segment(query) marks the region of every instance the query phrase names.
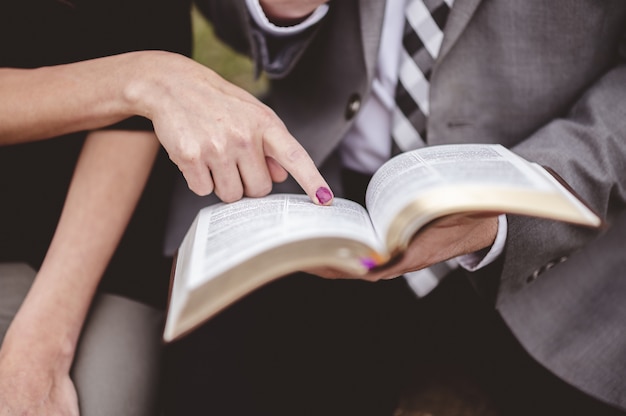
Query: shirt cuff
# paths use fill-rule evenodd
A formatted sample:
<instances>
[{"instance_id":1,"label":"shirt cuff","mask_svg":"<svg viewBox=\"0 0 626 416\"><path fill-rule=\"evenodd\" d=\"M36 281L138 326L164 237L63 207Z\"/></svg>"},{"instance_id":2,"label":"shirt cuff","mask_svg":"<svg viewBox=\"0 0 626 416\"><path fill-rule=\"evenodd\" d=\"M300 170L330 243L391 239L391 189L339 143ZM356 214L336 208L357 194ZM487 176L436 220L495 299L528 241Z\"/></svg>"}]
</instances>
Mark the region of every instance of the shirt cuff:
<instances>
[{"instance_id":1,"label":"shirt cuff","mask_svg":"<svg viewBox=\"0 0 626 416\"><path fill-rule=\"evenodd\" d=\"M304 21L292 26L278 26L269 21L260 4L259 0L246 0L247 7L251 16L260 29L267 34L279 37L291 36L302 32L316 24L327 14L329 6L326 4L321 5L308 17Z\"/></svg>"},{"instance_id":2,"label":"shirt cuff","mask_svg":"<svg viewBox=\"0 0 626 416\"><path fill-rule=\"evenodd\" d=\"M505 213L498 217L498 231L493 245L488 249L482 250L462 256L457 258L459 265L466 270L472 272L476 271L490 264L503 253L508 230L508 224Z\"/></svg>"}]
</instances>

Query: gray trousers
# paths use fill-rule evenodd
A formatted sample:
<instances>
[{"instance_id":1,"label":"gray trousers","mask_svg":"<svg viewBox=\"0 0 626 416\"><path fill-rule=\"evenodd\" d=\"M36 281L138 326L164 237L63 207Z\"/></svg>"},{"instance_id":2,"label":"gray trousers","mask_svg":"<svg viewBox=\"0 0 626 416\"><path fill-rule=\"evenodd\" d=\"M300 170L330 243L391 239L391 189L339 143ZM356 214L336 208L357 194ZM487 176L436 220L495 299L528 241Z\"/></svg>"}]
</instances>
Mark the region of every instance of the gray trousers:
<instances>
[{"instance_id":1,"label":"gray trousers","mask_svg":"<svg viewBox=\"0 0 626 416\"><path fill-rule=\"evenodd\" d=\"M71 374L78 393L81 416L152 416L158 414L157 403L159 373L161 357L163 313L146 305L116 295L100 294L95 299L81 336ZM31 285L36 273L30 266L20 263L0 263L0 345L9 326Z\"/></svg>"}]
</instances>

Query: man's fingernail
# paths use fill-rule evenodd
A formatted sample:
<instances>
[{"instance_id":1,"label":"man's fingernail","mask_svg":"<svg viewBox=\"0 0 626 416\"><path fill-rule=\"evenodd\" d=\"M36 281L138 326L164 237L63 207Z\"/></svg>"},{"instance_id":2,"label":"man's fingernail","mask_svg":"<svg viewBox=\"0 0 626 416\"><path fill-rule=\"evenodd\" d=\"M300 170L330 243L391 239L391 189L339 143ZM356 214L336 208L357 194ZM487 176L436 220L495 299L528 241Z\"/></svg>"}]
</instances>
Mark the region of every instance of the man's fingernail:
<instances>
[{"instance_id":1,"label":"man's fingernail","mask_svg":"<svg viewBox=\"0 0 626 416\"><path fill-rule=\"evenodd\" d=\"M325 204L332 200L333 196L331 192L328 188L324 187L320 187L316 192L316 196L320 204L324 205Z\"/></svg>"}]
</instances>

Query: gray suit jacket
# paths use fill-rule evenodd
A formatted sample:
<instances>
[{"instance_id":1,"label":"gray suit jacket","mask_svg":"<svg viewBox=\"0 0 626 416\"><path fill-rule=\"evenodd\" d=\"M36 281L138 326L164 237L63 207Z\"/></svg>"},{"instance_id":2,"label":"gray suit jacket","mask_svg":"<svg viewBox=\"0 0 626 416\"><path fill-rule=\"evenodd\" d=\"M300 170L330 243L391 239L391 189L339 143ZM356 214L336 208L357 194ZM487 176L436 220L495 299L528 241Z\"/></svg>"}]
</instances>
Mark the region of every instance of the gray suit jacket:
<instances>
[{"instance_id":1,"label":"gray suit jacket","mask_svg":"<svg viewBox=\"0 0 626 416\"><path fill-rule=\"evenodd\" d=\"M621 0L457 0L449 17L440 54L431 76L430 114L427 127L429 144L477 142L502 144L529 159L553 168L610 223L616 222L616 228L595 243L597 232L549 221L509 216L509 232L494 304L519 339L538 360L571 383L601 399L626 408L626 276L623 255L626 245L626 220L615 221L626 209L626 2ZM360 102L368 97L376 63L384 6L381 0L339 0L331 2L330 12L319 26L289 42L274 40L270 51L245 12L244 0L198 2L215 25L218 34L239 49L253 55L259 67L270 75L273 84L267 100L320 166L338 195L336 147L352 123ZM489 278L479 275L474 278L480 288ZM183 225L190 217L180 214L176 220Z\"/></svg>"}]
</instances>

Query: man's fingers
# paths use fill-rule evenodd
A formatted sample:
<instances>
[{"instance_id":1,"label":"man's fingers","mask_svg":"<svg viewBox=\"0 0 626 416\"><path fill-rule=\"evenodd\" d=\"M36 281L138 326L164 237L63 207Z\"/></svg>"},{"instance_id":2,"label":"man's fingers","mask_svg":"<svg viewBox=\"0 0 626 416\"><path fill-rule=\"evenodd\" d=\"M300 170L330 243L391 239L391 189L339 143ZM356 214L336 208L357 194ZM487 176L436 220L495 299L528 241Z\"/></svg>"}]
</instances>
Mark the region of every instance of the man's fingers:
<instances>
[{"instance_id":1,"label":"man's fingers","mask_svg":"<svg viewBox=\"0 0 626 416\"><path fill-rule=\"evenodd\" d=\"M264 136L265 154L271 157L290 173L314 203L322 205L328 205L332 203L333 195L329 186L322 176L312 160L304 148L287 131L284 127L274 127L266 131Z\"/></svg>"}]
</instances>

